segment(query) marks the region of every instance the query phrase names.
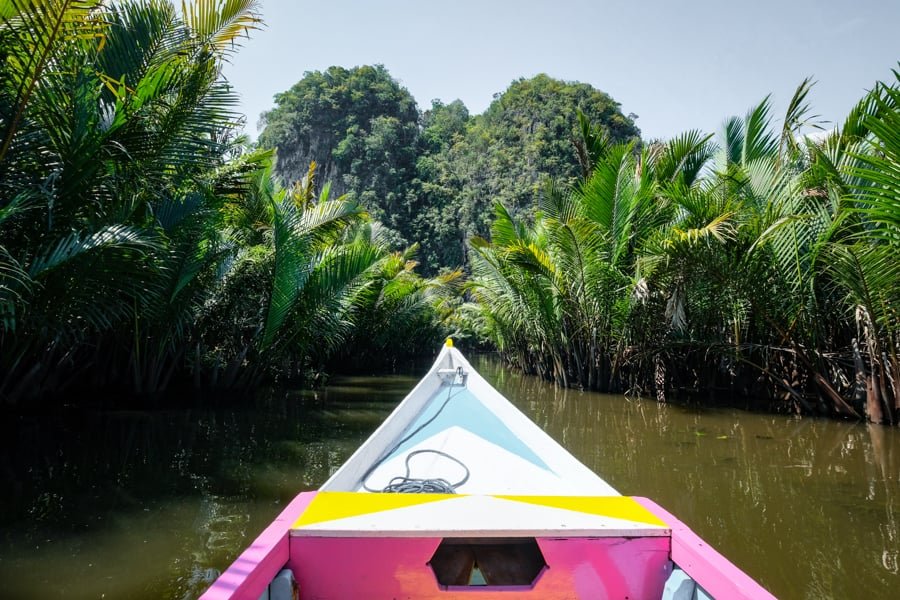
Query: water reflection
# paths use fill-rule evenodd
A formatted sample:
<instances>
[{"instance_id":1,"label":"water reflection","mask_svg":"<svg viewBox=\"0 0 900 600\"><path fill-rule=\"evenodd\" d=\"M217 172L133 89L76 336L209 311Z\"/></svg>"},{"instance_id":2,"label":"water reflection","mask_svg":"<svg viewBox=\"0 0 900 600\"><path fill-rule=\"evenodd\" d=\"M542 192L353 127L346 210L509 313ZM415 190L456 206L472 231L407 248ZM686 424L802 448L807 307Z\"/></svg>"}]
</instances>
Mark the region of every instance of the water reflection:
<instances>
[{"instance_id":1,"label":"water reflection","mask_svg":"<svg viewBox=\"0 0 900 600\"><path fill-rule=\"evenodd\" d=\"M0 598L106 597L111 598L196 598L243 547L247 545L299 490L315 488L335 471L381 421L412 383L408 378L393 378L372 391L372 381L361 380L343 389L271 397L240 409L89 413L73 412L57 418L22 417L0 424L0 478L5 492L0 499Z\"/></svg>"},{"instance_id":2,"label":"water reflection","mask_svg":"<svg viewBox=\"0 0 900 600\"><path fill-rule=\"evenodd\" d=\"M206 588L211 577L231 561L299 490L315 488L340 466L414 384L415 377L341 378L323 390L268 397L248 407L160 412L72 413L62 418L20 418L0 424L0 478L4 491L0 500L0 596L5 598L62 597L193 598ZM900 493L899 432L880 427L729 411L695 410L618 397L564 390L505 371L490 358L478 358L475 366L534 420L623 493L650 496L674 513L781 598L889 597L899 584L897 502Z\"/></svg>"},{"instance_id":3,"label":"water reflection","mask_svg":"<svg viewBox=\"0 0 900 600\"><path fill-rule=\"evenodd\" d=\"M754 414L728 410L696 410L610 396L546 388L541 381L505 374L495 377L498 387L559 441L623 493L650 496L674 513L782 598L810 598L893 597L899 583L898 562L897 496L900 491L900 472L896 459L900 438L896 430L858 424ZM478 368L493 374L498 366L483 360Z\"/></svg>"}]
</instances>

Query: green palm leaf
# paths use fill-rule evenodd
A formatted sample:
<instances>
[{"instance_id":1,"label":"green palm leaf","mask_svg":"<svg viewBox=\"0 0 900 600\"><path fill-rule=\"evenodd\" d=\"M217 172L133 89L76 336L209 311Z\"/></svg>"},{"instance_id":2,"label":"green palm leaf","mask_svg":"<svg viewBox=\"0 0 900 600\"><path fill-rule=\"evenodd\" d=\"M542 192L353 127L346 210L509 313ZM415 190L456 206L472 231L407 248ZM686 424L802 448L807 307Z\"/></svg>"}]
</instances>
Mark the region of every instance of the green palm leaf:
<instances>
[{"instance_id":1,"label":"green palm leaf","mask_svg":"<svg viewBox=\"0 0 900 600\"><path fill-rule=\"evenodd\" d=\"M182 12L185 22L195 35L205 44L209 44L219 52L224 53L234 49L238 38L247 36L249 32L261 26L261 20L258 15L259 5L258 0L195 0L190 3L183 1Z\"/></svg>"},{"instance_id":2,"label":"green palm leaf","mask_svg":"<svg viewBox=\"0 0 900 600\"><path fill-rule=\"evenodd\" d=\"M750 110L744 120L744 145L741 156L741 162L745 165L755 160L776 155L778 150L778 142L770 129L771 121L769 95L762 102Z\"/></svg>"},{"instance_id":3,"label":"green palm leaf","mask_svg":"<svg viewBox=\"0 0 900 600\"><path fill-rule=\"evenodd\" d=\"M830 244L826 251L826 267L837 283L847 294L848 305L852 308L859 306L864 307L874 324L889 332L895 340L900 333L900 322L897 308L900 304L900 263L897 259L896 248L885 246Z\"/></svg>"},{"instance_id":4,"label":"green palm leaf","mask_svg":"<svg viewBox=\"0 0 900 600\"><path fill-rule=\"evenodd\" d=\"M57 242L38 254L29 264L28 271L30 277L37 280L47 275L50 271L60 268L73 261L89 255L109 250L132 251L138 254L144 253L155 246L142 232L132 227L121 225L109 225L96 232L88 234L74 232L62 238Z\"/></svg>"},{"instance_id":5,"label":"green palm leaf","mask_svg":"<svg viewBox=\"0 0 900 600\"><path fill-rule=\"evenodd\" d=\"M859 193L861 202L858 209L873 226L870 234L896 246L900 246L900 90L896 86L891 88L884 87L875 100L878 110L877 114L868 116L864 122L873 137L871 151L856 156L859 161L858 165L850 168L850 173L859 179L859 183L855 186ZM895 76L900 84L900 72L895 72Z\"/></svg>"},{"instance_id":6,"label":"green palm leaf","mask_svg":"<svg viewBox=\"0 0 900 600\"><path fill-rule=\"evenodd\" d=\"M5 159L30 101L41 83L47 80L43 76L48 66L52 64L61 50L65 50L65 45L82 39L99 38L103 36L100 22L92 18L92 11L101 4L99 0L7 0L1 11L0 28L11 34L13 42L7 46L10 52L5 58L7 64L6 75L12 77L11 83L15 89L12 101L12 112L4 117L2 125L3 136L0 145L0 163Z\"/></svg>"},{"instance_id":7,"label":"green palm leaf","mask_svg":"<svg viewBox=\"0 0 900 600\"><path fill-rule=\"evenodd\" d=\"M819 115L811 115L811 109L807 99L810 91L814 84L811 78L806 77L796 89L788 106L782 128L781 137L781 149L793 155L800 153L801 149L798 139L801 129L805 126L811 126L817 129L822 129L818 123Z\"/></svg>"},{"instance_id":8,"label":"green palm leaf","mask_svg":"<svg viewBox=\"0 0 900 600\"><path fill-rule=\"evenodd\" d=\"M260 342L261 350L265 350L273 345L279 332L293 309L313 270L313 258L320 248L334 242L342 231L350 224L360 221L366 214L357 203L346 200L332 200L314 206L306 211L300 208L291 200L286 198L279 202L274 202L274 222L275 268L270 301L265 324Z\"/></svg>"},{"instance_id":9,"label":"green palm leaf","mask_svg":"<svg viewBox=\"0 0 900 600\"><path fill-rule=\"evenodd\" d=\"M654 159L653 164L656 179L661 182L673 182L679 176L685 184L690 186L696 181L701 171L714 154L714 148L710 142L713 134L704 134L698 130L691 130L675 137L664 144L661 150Z\"/></svg>"}]
</instances>

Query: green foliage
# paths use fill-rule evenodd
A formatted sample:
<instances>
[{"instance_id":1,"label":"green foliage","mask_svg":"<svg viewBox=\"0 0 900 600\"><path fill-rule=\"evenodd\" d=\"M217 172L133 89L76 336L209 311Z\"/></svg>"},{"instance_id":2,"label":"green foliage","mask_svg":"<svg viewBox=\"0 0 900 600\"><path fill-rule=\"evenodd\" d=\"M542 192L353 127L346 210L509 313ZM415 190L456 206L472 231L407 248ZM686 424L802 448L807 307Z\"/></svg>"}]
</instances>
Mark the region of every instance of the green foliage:
<instances>
[{"instance_id":1,"label":"green foliage","mask_svg":"<svg viewBox=\"0 0 900 600\"><path fill-rule=\"evenodd\" d=\"M220 70L239 39L260 25L254 0L197 0L178 9L168 2L153 0L117 3L13 0L3 5L0 29L0 136L0 398L12 402L76 388L154 393L180 383L246 388L266 377L298 376L322 367L359 325L358 291L384 278L381 264L391 254L384 243L360 235L371 226L359 200L333 195L327 183L316 197L313 166L305 169L306 181L285 190L273 177L270 151L248 151L234 132L242 117L233 111L237 101ZM394 145L398 121L388 114L372 119L371 137L361 141L376 162L385 159L379 149ZM397 318L430 325L442 317L430 303L417 301ZM404 277L417 287L419 280L411 270ZM410 103L413 131L417 113ZM394 294L403 303L405 287Z\"/></svg>"},{"instance_id":2,"label":"green foliage","mask_svg":"<svg viewBox=\"0 0 900 600\"><path fill-rule=\"evenodd\" d=\"M486 236L489 230L493 203L501 202L515 214L531 218L536 211L543 182L548 178L570 182L583 173L580 161L581 155L573 142L579 139L586 118L593 123L596 135L617 143L637 139L639 132L632 121L620 112L618 102L587 84L563 82L542 74L533 78L516 80L504 93L499 94L484 114L471 118L463 135L455 134L442 152L433 155L435 165L430 177L419 175L426 184L423 207L442 206L441 212L429 214L429 222L436 224L437 231L426 231L417 238L429 241L423 243L426 264L451 265L464 263L466 256L465 241L473 236ZM430 191L438 198L428 197Z\"/></svg>"},{"instance_id":3,"label":"green foliage","mask_svg":"<svg viewBox=\"0 0 900 600\"><path fill-rule=\"evenodd\" d=\"M797 134L811 119L806 98L812 83L805 79L793 97L779 137L772 127L768 98L743 116L727 120L719 144L697 131L637 151L632 145L610 143L583 119L575 145L584 168L578 182L547 184L533 224L515 218L502 202L497 204L490 242L477 238L472 241L473 277L469 285L474 303L464 308L473 329L489 339L517 365L561 383L605 390L653 391L661 399L685 389L750 396L768 393L775 407L898 422L900 337L898 331L900 233L897 173L900 94L896 85L879 84L849 117L846 127L817 144Z\"/></svg>"},{"instance_id":4,"label":"green foliage","mask_svg":"<svg viewBox=\"0 0 900 600\"><path fill-rule=\"evenodd\" d=\"M635 125L611 98L588 85L558 81L544 75L516 81L481 115L471 116L462 102L440 103L420 114L411 96L380 66L309 72L264 115L260 149L250 150L234 130L242 119L221 68L241 37L261 26L253 0L197 0L178 9L166 1L11 0L0 5L0 274L0 397L7 403L78 388L154 393L181 384L248 389L263 380L303 377L329 366L362 367L429 352L450 327L490 341L520 367L561 383L605 390L653 391L661 400L676 393L767 396L775 408L900 422L900 168L900 73L861 99L841 128L817 142L799 134L816 119L809 109L810 79L798 86L780 128L774 126L768 99L728 121L718 139L693 130L666 142L640 143ZM469 304L459 306L463 265L470 269ZM430 278L416 275L419 258Z\"/></svg>"},{"instance_id":5,"label":"green foliage","mask_svg":"<svg viewBox=\"0 0 900 600\"><path fill-rule=\"evenodd\" d=\"M310 72L289 90L276 96L276 108L262 116L265 127L259 138L263 146L278 149L278 173L288 182L300 180L310 161L315 161L326 178L335 180L337 194L348 193L371 209L373 217L391 229L395 246L419 239L424 270L433 274L467 263L466 239L488 232L492 201L499 200L512 207L516 214L532 215L537 205L541 182L547 177L570 180L580 174L579 157L572 144L586 118L594 121L598 135L617 141L636 139L639 132L610 97L586 84L557 81L545 75L515 81L483 114L473 117L459 100L446 104L436 101L420 116L411 96L381 66L346 69L334 66L323 72Z\"/></svg>"},{"instance_id":6,"label":"green foliage","mask_svg":"<svg viewBox=\"0 0 900 600\"><path fill-rule=\"evenodd\" d=\"M374 217L396 232L396 243L405 244L410 217L405 203L407 191L415 172L419 114L413 97L391 77L382 65L351 68L332 67L323 72L309 72L289 90L275 96L276 107L261 117L265 127L259 138L260 146L278 149L276 173L287 183L302 179L311 161L317 163L321 179L332 181L335 195L350 194L353 198L369 207Z\"/></svg>"},{"instance_id":7,"label":"green foliage","mask_svg":"<svg viewBox=\"0 0 900 600\"><path fill-rule=\"evenodd\" d=\"M410 237L420 240L421 248L420 252L427 272L434 273L439 270L463 265L465 261L465 248L466 232L460 225L460 191L465 184L458 174L458 169L451 156L451 148L463 143L471 119L468 111L461 101L457 100L446 105L435 99L431 108L423 114L415 179L408 193L408 203L413 216L410 226Z\"/></svg>"},{"instance_id":8,"label":"green foliage","mask_svg":"<svg viewBox=\"0 0 900 600\"><path fill-rule=\"evenodd\" d=\"M219 76L220 45L234 39L255 21L252 4L231 6L227 20L210 22L203 32L185 26L168 3L101 4L59 1L14 3L17 15L2 21L0 41L7 56L0 79L0 112L5 141L0 158L0 206L21 208L1 224L4 250L30 279L4 316L10 333L3 337L0 359L4 367L0 391L13 398L55 389L81 370L97 378L129 379L133 388L142 391L164 385L170 375L172 340L185 337L186 308L197 301L197 285L222 257L214 220L220 198L228 192L217 174L229 147L228 129L240 119L232 110L237 101ZM218 4L208 1L193 5L205 15L218 11ZM247 174L237 171L229 184Z\"/></svg>"},{"instance_id":9,"label":"green foliage","mask_svg":"<svg viewBox=\"0 0 900 600\"><path fill-rule=\"evenodd\" d=\"M458 271L449 272L433 278L422 278L415 273L417 247L413 246L405 250L383 254L370 267L371 276L355 293L352 304L352 314L358 325L350 334L333 360L348 368L371 370L374 366L392 366L398 359L427 356L434 352L434 340L452 329L449 323L458 304L459 284L462 274ZM373 227L359 233L367 244L376 243L379 234Z\"/></svg>"}]
</instances>

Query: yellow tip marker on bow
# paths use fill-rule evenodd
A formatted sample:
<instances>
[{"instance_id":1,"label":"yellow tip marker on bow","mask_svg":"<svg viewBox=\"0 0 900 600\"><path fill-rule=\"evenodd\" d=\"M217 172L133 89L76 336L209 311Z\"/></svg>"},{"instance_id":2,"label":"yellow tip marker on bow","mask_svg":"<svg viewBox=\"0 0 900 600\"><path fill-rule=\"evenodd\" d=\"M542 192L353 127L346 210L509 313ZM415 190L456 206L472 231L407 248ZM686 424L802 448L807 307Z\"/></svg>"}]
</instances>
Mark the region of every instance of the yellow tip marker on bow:
<instances>
[{"instance_id":1,"label":"yellow tip marker on bow","mask_svg":"<svg viewBox=\"0 0 900 600\"><path fill-rule=\"evenodd\" d=\"M445 345L447 347L453 347L453 342L452 338L448 337L446 340Z\"/></svg>"}]
</instances>

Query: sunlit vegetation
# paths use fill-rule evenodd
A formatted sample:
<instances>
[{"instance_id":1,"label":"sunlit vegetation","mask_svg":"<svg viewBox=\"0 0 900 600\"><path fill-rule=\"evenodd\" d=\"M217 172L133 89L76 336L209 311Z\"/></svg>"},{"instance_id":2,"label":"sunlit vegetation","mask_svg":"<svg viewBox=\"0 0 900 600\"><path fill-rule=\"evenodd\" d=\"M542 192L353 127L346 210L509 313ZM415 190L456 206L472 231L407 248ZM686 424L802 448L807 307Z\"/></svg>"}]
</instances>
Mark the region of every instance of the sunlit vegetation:
<instances>
[{"instance_id":1,"label":"sunlit vegetation","mask_svg":"<svg viewBox=\"0 0 900 600\"><path fill-rule=\"evenodd\" d=\"M900 102L897 81L877 84L837 129L808 138L810 81L801 84L777 128L767 100L725 123L718 138L692 131L667 141L642 142L633 121L613 99L591 86L542 76L514 81L482 115L471 115L461 102L435 102L424 112L382 65L312 72L276 98L257 147L236 134L244 120L221 65L261 23L253 0L197 0L177 9L170 1L11 0L0 4L0 399L7 403L87 389L150 394L178 387L247 390L264 381L315 380L324 370L395 364L403 356L431 353L441 335L456 327L497 348L515 365L566 386L735 403L893 423L900 421ZM459 310L462 273L469 270L468 303Z\"/></svg>"},{"instance_id":2,"label":"sunlit vegetation","mask_svg":"<svg viewBox=\"0 0 900 600\"><path fill-rule=\"evenodd\" d=\"M371 208L373 216L389 228L388 235L396 245L420 243L422 268L430 274L466 265L469 238L489 233L492 202L501 201L517 214L532 215L540 195L541 182L548 177L571 180L581 172L571 140L577 130L576 110L580 110L618 142L639 138L639 132L631 118L622 114L616 101L588 84L560 81L545 75L515 81L497 96L484 114L472 116L460 100L446 103L436 100L421 114L412 96L381 66L362 66L349 69L334 66L322 72L308 72L298 83L275 97L276 107L263 115L260 146L277 149L277 173L287 181L299 180L311 160L317 162L338 193L346 193Z\"/></svg>"},{"instance_id":3,"label":"sunlit vegetation","mask_svg":"<svg viewBox=\"0 0 900 600\"><path fill-rule=\"evenodd\" d=\"M195 0L178 9L167 1L11 0L0 4L0 327L0 397L7 403L85 389L153 393L180 385L243 389L272 378L308 377L320 371L349 340L365 340L358 351L369 349L388 359L434 345L454 273L424 281L413 271L415 248L395 250L359 200L331 193L327 185L316 187L314 166L295 184L283 185L271 175L272 153L250 149L235 133L243 117L236 112L237 98L221 74L222 65L242 38L261 25L254 0ZM383 337L386 330L394 332L389 344Z\"/></svg>"},{"instance_id":4,"label":"sunlit vegetation","mask_svg":"<svg viewBox=\"0 0 900 600\"><path fill-rule=\"evenodd\" d=\"M472 241L470 290L475 301L465 308L477 333L491 340L515 366L565 385L602 390L641 392L659 397L761 403L779 410L836 415L897 423L900 415L900 93L897 82L877 84L837 129L813 138L800 133L812 119L808 104L809 80L798 88L780 128L773 127L768 98L740 118L730 118L718 139L693 130L666 142L612 144L603 129L582 118L578 153L585 167L583 177L572 185L548 184L534 221L518 218L498 202L489 238Z\"/></svg>"}]
</instances>

